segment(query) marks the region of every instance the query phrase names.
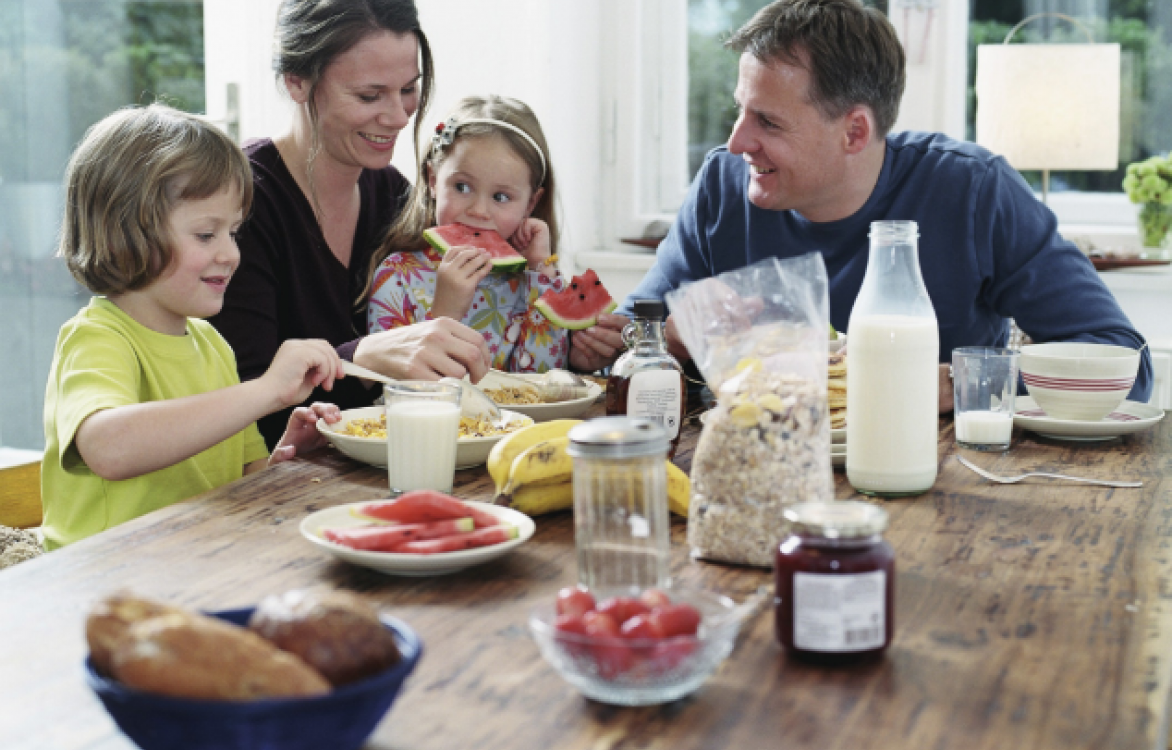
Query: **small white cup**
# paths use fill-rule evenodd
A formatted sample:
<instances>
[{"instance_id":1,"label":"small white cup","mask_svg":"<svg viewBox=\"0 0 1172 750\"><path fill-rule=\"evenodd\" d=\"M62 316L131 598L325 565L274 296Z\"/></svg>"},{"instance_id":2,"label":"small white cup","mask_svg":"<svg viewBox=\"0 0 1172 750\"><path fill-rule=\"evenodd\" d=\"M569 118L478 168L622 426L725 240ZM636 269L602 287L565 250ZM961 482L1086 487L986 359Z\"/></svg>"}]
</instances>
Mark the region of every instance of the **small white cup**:
<instances>
[{"instance_id":1,"label":"small white cup","mask_svg":"<svg viewBox=\"0 0 1172 750\"><path fill-rule=\"evenodd\" d=\"M450 493L453 487L459 427L461 388L451 384L421 381L402 381L384 386L387 435L387 466L390 491L395 495L422 488Z\"/></svg>"},{"instance_id":2,"label":"small white cup","mask_svg":"<svg viewBox=\"0 0 1172 750\"><path fill-rule=\"evenodd\" d=\"M1018 352L1009 349L986 347L955 348L952 355L955 431L958 446L981 451L1005 451L1010 447L1018 376Z\"/></svg>"}]
</instances>

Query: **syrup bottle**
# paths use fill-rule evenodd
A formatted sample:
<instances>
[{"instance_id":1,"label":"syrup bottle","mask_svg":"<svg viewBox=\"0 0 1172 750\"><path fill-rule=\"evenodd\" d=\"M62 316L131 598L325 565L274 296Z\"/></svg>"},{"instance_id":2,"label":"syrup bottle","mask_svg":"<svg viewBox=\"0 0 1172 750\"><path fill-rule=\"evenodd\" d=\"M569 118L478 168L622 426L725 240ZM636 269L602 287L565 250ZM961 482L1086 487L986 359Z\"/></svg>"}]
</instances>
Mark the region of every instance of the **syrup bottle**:
<instances>
[{"instance_id":1,"label":"syrup bottle","mask_svg":"<svg viewBox=\"0 0 1172 750\"><path fill-rule=\"evenodd\" d=\"M667 350L664 335L665 306L661 300L635 300L634 305L634 321L625 327L622 334L628 349L613 366L608 381L606 403L606 415L640 417L654 421L664 429L670 442L668 458L673 457L679 441L687 394L682 366Z\"/></svg>"}]
</instances>

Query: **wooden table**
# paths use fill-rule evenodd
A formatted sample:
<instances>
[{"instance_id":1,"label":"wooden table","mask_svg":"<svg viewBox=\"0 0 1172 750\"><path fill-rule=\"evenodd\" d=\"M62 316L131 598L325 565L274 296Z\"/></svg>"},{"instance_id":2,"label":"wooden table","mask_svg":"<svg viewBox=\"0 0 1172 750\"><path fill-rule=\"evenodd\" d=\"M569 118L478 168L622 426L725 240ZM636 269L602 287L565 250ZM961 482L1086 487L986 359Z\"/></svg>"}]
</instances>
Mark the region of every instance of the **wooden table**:
<instances>
[{"instance_id":1,"label":"wooden table","mask_svg":"<svg viewBox=\"0 0 1172 750\"><path fill-rule=\"evenodd\" d=\"M1068 484L991 485L956 463L951 421L941 420L939 480L930 495L885 504L892 516L887 537L897 549L897 635L885 659L855 668L814 668L788 659L775 643L769 610L748 623L731 658L694 696L666 706L621 709L584 700L542 660L525 627L529 610L575 580L572 521L568 513L541 518L533 540L499 561L450 576L420 579L389 577L335 561L299 537L298 523L310 510L384 495L385 475L326 451L234 483L0 574L0 746L62 749L130 747L82 682L83 617L95 598L116 586L197 608L220 609L253 604L266 594L298 587L329 586L360 592L417 628L425 642L425 657L370 745L375 748L536 748L843 748L986 748L990 749L1167 748L1172 664L1172 419L1147 432L1100 444L1059 443L1018 432L1009 454L969 456L1001 474L1049 467L1089 476L1143 479L1142 490L1111 490ZM743 598L771 579L767 571L689 561L684 543L684 523L675 523L674 571L678 580ZM489 481L482 469L458 474L458 495L488 498ZM688 467L697 429L691 425L677 460ZM841 472L837 472L837 497L853 495Z\"/></svg>"}]
</instances>

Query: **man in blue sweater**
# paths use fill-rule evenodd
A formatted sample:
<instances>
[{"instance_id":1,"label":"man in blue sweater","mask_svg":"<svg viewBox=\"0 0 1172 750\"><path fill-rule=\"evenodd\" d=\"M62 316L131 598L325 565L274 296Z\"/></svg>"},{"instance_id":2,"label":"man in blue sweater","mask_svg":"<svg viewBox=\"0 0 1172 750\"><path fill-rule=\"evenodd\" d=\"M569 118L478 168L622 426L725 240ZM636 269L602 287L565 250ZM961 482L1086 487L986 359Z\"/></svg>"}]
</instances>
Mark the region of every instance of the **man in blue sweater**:
<instances>
[{"instance_id":1,"label":"man in blue sweater","mask_svg":"<svg viewBox=\"0 0 1172 750\"><path fill-rule=\"evenodd\" d=\"M876 220L915 220L919 226L920 267L940 325L940 361L947 363L955 347L1006 344L1010 317L1035 341L1076 340L1106 343L1139 349L1144 343L1082 252L1058 234L1056 218L1005 160L973 144L925 133L888 134L896 119L905 81L904 52L886 16L853 0L779 0L763 9L726 43L741 54L735 100L741 110L727 145L709 153L650 271L615 316L607 316L598 327L573 335L574 365L599 367L612 361L623 346L618 335L635 298L658 298L684 283L737 269L768 257L788 258L816 250L822 254L828 271L831 324L844 331L867 267L869 226ZM1145 348L1131 400L1147 401L1153 384L1150 355ZM951 410L952 392L946 364L941 365L940 410ZM673 354L688 357L669 318L668 337Z\"/></svg>"}]
</instances>

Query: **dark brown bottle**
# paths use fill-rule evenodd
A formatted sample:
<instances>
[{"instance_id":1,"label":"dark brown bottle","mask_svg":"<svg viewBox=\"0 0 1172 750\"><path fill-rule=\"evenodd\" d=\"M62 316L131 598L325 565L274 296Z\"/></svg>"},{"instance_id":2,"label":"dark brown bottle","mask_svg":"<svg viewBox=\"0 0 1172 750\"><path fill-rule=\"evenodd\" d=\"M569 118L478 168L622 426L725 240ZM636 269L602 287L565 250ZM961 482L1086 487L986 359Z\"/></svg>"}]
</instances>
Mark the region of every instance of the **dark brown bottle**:
<instances>
[{"instance_id":1,"label":"dark brown bottle","mask_svg":"<svg viewBox=\"0 0 1172 750\"><path fill-rule=\"evenodd\" d=\"M667 432L670 443L668 458L673 457L679 442L687 395L684 376L680 364L667 350L663 332L665 313L664 303L659 300L636 300L634 304L634 321L623 330L623 338L629 348L612 367L607 386L606 414L648 418L656 422Z\"/></svg>"}]
</instances>

